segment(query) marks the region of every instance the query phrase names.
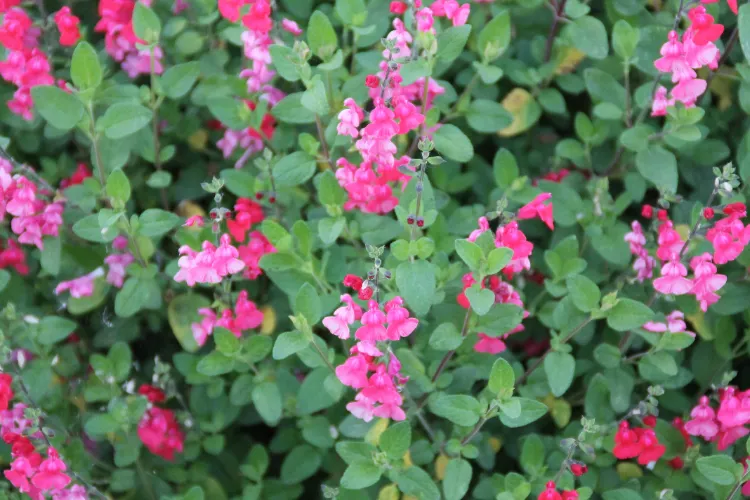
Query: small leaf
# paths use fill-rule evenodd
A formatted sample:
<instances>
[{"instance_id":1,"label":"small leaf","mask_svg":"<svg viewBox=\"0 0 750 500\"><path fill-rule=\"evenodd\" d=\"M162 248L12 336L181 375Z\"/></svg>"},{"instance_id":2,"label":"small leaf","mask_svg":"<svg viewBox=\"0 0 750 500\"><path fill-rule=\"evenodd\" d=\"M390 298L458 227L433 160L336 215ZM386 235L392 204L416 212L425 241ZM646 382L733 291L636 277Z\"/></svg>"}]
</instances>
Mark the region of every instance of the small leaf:
<instances>
[{"instance_id":1,"label":"small leaf","mask_svg":"<svg viewBox=\"0 0 750 500\"><path fill-rule=\"evenodd\" d=\"M572 383L575 373L575 368L576 362L574 357L567 353L552 351L545 357L544 364L544 368L551 391L555 397L560 397L565 393Z\"/></svg>"}]
</instances>

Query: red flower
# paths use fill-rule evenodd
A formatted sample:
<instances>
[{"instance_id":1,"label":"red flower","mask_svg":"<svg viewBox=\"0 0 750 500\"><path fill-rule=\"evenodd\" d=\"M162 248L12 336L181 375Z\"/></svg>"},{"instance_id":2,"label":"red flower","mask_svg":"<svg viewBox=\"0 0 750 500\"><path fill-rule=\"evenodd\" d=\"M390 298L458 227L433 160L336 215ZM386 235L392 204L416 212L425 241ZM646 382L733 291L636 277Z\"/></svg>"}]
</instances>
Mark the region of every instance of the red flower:
<instances>
[{"instance_id":1,"label":"red flower","mask_svg":"<svg viewBox=\"0 0 750 500\"><path fill-rule=\"evenodd\" d=\"M693 41L696 45L704 45L710 42L713 42L719 39L724 30L724 26L720 24L715 24L713 16L707 13L705 7L701 6L697 6L688 11L688 17L692 23L691 28L694 32Z\"/></svg>"},{"instance_id":2,"label":"red flower","mask_svg":"<svg viewBox=\"0 0 750 500\"><path fill-rule=\"evenodd\" d=\"M652 415L648 415L643 418L643 422L646 426L651 428L655 428L657 421L656 417Z\"/></svg>"},{"instance_id":3,"label":"red flower","mask_svg":"<svg viewBox=\"0 0 750 500\"><path fill-rule=\"evenodd\" d=\"M642 217L649 219L653 218L653 207L650 205L644 204L642 207L641 213Z\"/></svg>"},{"instance_id":4,"label":"red flower","mask_svg":"<svg viewBox=\"0 0 750 500\"><path fill-rule=\"evenodd\" d=\"M620 425L614 439L615 441L615 445L613 451L614 456L619 459L627 459L637 457L642 451L643 445L639 443L639 437L637 433L630 429L628 422L624 421Z\"/></svg>"},{"instance_id":5,"label":"red flower","mask_svg":"<svg viewBox=\"0 0 750 500\"><path fill-rule=\"evenodd\" d=\"M684 462L681 457L676 457L668 461L668 465L672 468L676 470L681 470L684 466Z\"/></svg>"},{"instance_id":6,"label":"red flower","mask_svg":"<svg viewBox=\"0 0 750 500\"><path fill-rule=\"evenodd\" d=\"M343 281L343 285L351 288L355 291L360 291L362 287L364 280L360 277L356 275L351 274L347 274Z\"/></svg>"},{"instance_id":7,"label":"red flower","mask_svg":"<svg viewBox=\"0 0 750 500\"><path fill-rule=\"evenodd\" d=\"M4 373L0 373L0 410L7 410L8 406L14 395L14 393L11 387L12 380L12 376L8 374Z\"/></svg>"},{"instance_id":8,"label":"red flower","mask_svg":"<svg viewBox=\"0 0 750 500\"><path fill-rule=\"evenodd\" d=\"M138 426L138 436L146 447L153 453L160 456L169 461L173 461L175 451L182 452L184 444L184 436L175 417L173 411L156 407L151 407L144 415Z\"/></svg>"},{"instance_id":9,"label":"red flower","mask_svg":"<svg viewBox=\"0 0 750 500\"><path fill-rule=\"evenodd\" d=\"M79 163L76 169L72 175L68 178L61 180L60 185L61 188L66 188L74 185L78 185L83 183L86 178L92 177L92 172L85 163Z\"/></svg>"},{"instance_id":10,"label":"red flower","mask_svg":"<svg viewBox=\"0 0 750 500\"><path fill-rule=\"evenodd\" d=\"M235 212L234 218L227 220L227 227L232 237L240 244L245 241L247 233L253 225L261 222L264 218L263 210L261 205L247 198L239 198L234 206Z\"/></svg>"},{"instance_id":11,"label":"red flower","mask_svg":"<svg viewBox=\"0 0 750 500\"><path fill-rule=\"evenodd\" d=\"M370 88L377 88L380 84L380 79L375 75L369 74L371 75L367 75L365 82L366 86Z\"/></svg>"},{"instance_id":12,"label":"red flower","mask_svg":"<svg viewBox=\"0 0 750 500\"><path fill-rule=\"evenodd\" d=\"M368 286L359 290L358 294L358 298L362 300L368 300L372 297L374 292L372 288Z\"/></svg>"},{"instance_id":13,"label":"red flower","mask_svg":"<svg viewBox=\"0 0 750 500\"><path fill-rule=\"evenodd\" d=\"M392 1L390 4L390 12L397 15L401 15L405 13L408 7L409 6L405 3L407 2L399 1Z\"/></svg>"},{"instance_id":14,"label":"red flower","mask_svg":"<svg viewBox=\"0 0 750 500\"><path fill-rule=\"evenodd\" d=\"M556 489L555 482L551 481L546 484L546 488L537 498L537 500L562 500L562 496L560 494Z\"/></svg>"},{"instance_id":15,"label":"red flower","mask_svg":"<svg viewBox=\"0 0 750 500\"><path fill-rule=\"evenodd\" d=\"M574 476L579 477L585 474L588 470L587 465L586 465L582 463L573 463L570 467L570 469Z\"/></svg>"},{"instance_id":16,"label":"red flower","mask_svg":"<svg viewBox=\"0 0 750 500\"><path fill-rule=\"evenodd\" d=\"M60 44L64 46L73 46L81 37L79 29L80 21L78 17L72 14L70 7L64 6L54 14L54 20L60 32Z\"/></svg>"},{"instance_id":17,"label":"red flower","mask_svg":"<svg viewBox=\"0 0 750 500\"><path fill-rule=\"evenodd\" d=\"M734 216L737 218L746 217L746 204L739 202L734 202L736 203L731 203L725 206L722 212L727 215Z\"/></svg>"},{"instance_id":18,"label":"red flower","mask_svg":"<svg viewBox=\"0 0 750 500\"><path fill-rule=\"evenodd\" d=\"M655 433L652 429L635 429L635 431L639 436L639 442L642 447L642 450L638 457L638 463L641 465L646 465L659 459L666 452L666 447L658 442L658 439Z\"/></svg>"},{"instance_id":19,"label":"red flower","mask_svg":"<svg viewBox=\"0 0 750 500\"><path fill-rule=\"evenodd\" d=\"M659 211L658 209L657 216L658 220L663 222L668 220L668 214L666 210L662 209L660 209Z\"/></svg>"},{"instance_id":20,"label":"red flower","mask_svg":"<svg viewBox=\"0 0 750 500\"><path fill-rule=\"evenodd\" d=\"M148 401L152 403L160 403L165 401L166 397L162 390L154 386L146 384L142 384L138 390L138 393L147 397Z\"/></svg>"}]
</instances>

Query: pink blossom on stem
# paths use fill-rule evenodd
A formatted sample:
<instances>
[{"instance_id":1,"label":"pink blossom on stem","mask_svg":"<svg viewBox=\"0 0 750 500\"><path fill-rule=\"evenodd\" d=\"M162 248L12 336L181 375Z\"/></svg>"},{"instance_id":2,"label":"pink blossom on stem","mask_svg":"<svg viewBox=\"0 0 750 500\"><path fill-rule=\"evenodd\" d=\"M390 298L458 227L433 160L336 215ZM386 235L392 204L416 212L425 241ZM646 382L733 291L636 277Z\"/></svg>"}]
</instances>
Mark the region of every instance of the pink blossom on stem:
<instances>
[{"instance_id":1,"label":"pink blossom on stem","mask_svg":"<svg viewBox=\"0 0 750 500\"><path fill-rule=\"evenodd\" d=\"M686 278L687 273L687 269L679 260L675 259L663 264L661 272L661 277L654 280L653 285L655 290L663 294L680 295L689 293L693 287L692 281Z\"/></svg>"},{"instance_id":2,"label":"pink blossom on stem","mask_svg":"<svg viewBox=\"0 0 750 500\"><path fill-rule=\"evenodd\" d=\"M545 205L544 202L552 198L552 193L541 193L535 197L532 201L520 208L516 214L519 219L530 219L538 217L552 230L554 229L553 212L553 205L551 202Z\"/></svg>"},{"instance_id":3,"label":"pink blossom on stem","mask_svg":"<svg viewBox=\"0 0 750 500\"><path fill-rule=\"evenodd\" d=\"M72 298L79 298L91 296L93 294L95 283L95 279L104 275L104 271L102 268L98 268L87 274L73 280L60 282L55 289L55 294L58 295L65 291L69 291Z\"/></svg>"}]
</instances>

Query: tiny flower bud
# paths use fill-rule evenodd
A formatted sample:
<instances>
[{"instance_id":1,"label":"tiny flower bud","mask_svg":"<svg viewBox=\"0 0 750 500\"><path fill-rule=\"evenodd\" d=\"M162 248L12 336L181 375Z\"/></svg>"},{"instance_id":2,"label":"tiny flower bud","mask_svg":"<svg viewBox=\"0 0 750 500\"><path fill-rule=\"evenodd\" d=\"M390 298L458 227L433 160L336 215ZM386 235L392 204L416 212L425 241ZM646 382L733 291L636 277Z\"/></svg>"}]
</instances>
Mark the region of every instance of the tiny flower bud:
<instances>
[{"instance_id":1,"label":"tiny flower bud","mask_svg":"<svg viewBox=\"0 0 750 500\"><path fill-rule=\"evenodd\" d=\"M276 202L276 198L275 193L270 193L268 199L269 203L273 204Z\"/></svg>"},{"instance_id":2,"label":"tiny flower bud","mask_svg":"<svg viewBox=\"0 0 750 500\"><path fill-rule=\"evenodd\" d=\"M570 465L570 470L573 474L574 476L579 477L583 475L587 472L588 469L586 465L582 463L574 463Z\"/></svg>"},{"instance_id":3,"label":"tiny flower bud","mask_svg":"<svg viewBox=\"0 0 750 500\"><path fill-rule=\"evenodd\" d=\"M653 206L644 204L642 207L641 213L642 217L649 219L653 218Z\"/></svg>"},{"instance_id":4,"label":"tiny flower bud","mask_svg":"<svg viewBox=\"0 0 750 500\"><path fill-rule=\"evenodd\" d=\"M662 221L666 221L668 218L668 214L666 210L662 209L661 209L657 212L657 216L658 220Z\"/></svg>"},{"instance_id":5,"label":"tiny flower bud","mask_svg":"<svg viewBox=\"0 0 750 500\"><path fill-rule=\"evenodd\" d=\"M416 221L417 226L419 227L423 227L424 225L424 221L423 217L418 217Z\"/></svg>"},{"instance_id":6,"label":"tiny flower bud","mask_svg":"<svg viewBox=\"0 0 750 500\"><path fill-rule=\"evenodd\" d=\"M368 280L374 280L375 278L375 273L373 271L369 271L368 274Z\"/></svg>"},{"instance_id":7,"label":"tiny flower bud","mask_svg":"<svg viewBox=\"0 0 750 500\"><path fill-rule=\"evenodd\" d=\"M710 207L707 207L703 209L703 216L707 219L709 220L713 218L715 214L714 210Z\"/></svg>"},{"instance_id":8,"label":"tiny flower bud","mask_svg":"<svg viewBox=\"0 0 750 500\"><path fill-rule=\"evenodd\" d=\"M257 192L255 195L256 200L262 200L264 196L264 193L262 192Z\"/></svg>"},{"instance_id":9,"label":"tiny flower bud","mask_svg":"<svg viewBox=\"0 0 750 500\"><path fill-rule=\"evenodd\" d=\"M409 225L413 225L415 222L415 216L413 215L409 215L407 218L407 224Z\"/></svg>"},{"instance_id":10,"label":"tiny flower bud","mask_svg":"<svg viewBox=\"0 0 750 500\"><path fill-rule=\"evenodd\" d=\"M385 271L384 273L384 277L387 279L391 279L392 275L390 271Z\"/></svg>"},{"instance_id":11,"label":"tiny flower bud","mask_svg":"<svg viewBox=\"0 0 750 500\"><path fill-rule=\"evenodd\" d=\"M367 75L365 82L366 86L370 88L376 88L380 86L380 80L376 75L370 74L371 75Z\"/></svg>"},{"instance_id":12,"label":"tiny flower bud","mask_svg":"<svg viewBox=\"0 0 750 500\"><path fill-rule=\"evenodd\" d=\"M390 4L390 12L397 15L401 15L405 13L408 7L406 3L407 2L399 1L392 1Z\"/></svg>"},{"instance_id":13,"label":"tiny flower bud","mask_svg":"<svg viewBox=\"0 0 750 500\"><path fill-rule=\"evenodd\" d=\"M655 428L657 421L656 417L652 415L648 415L643 418L643 422L646 426L651 428Z\"/></svg>"}]
</instances>

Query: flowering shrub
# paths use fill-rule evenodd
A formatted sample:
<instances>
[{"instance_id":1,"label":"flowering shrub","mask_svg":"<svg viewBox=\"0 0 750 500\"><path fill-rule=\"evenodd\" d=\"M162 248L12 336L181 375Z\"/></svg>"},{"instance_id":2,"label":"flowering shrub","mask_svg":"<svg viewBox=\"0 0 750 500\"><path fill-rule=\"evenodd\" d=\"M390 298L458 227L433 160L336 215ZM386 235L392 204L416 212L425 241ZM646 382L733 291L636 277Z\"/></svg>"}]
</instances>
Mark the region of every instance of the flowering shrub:
<instances>
[{"instance_id":1,"label":"flowering shrub","mask_svg":"<svg viewBox=\"0 0 750 500\"><path fill-rule=\"evenodd\" d=\"M750 238L745 191L750 175L750 136L744 130L750 110L750 4L733 0L407 0L101 0L97 3L0 0L0 69L5 97L0 112L0 445L2 498L280 499L300 498L617 500L750 497L750 379L747 371Z\"/></svg>"}]
</instances>

